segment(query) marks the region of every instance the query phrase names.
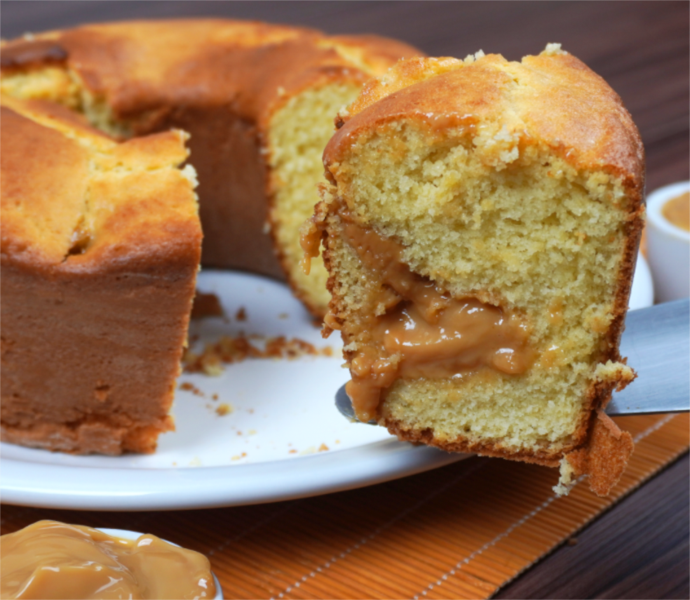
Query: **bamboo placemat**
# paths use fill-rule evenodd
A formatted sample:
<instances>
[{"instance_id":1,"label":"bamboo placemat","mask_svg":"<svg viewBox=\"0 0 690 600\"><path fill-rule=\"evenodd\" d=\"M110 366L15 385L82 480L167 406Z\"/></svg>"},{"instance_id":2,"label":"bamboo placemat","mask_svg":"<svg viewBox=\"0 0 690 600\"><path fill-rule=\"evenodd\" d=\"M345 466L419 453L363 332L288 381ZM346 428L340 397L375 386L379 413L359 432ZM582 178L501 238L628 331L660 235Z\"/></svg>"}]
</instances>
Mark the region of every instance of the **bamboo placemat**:
<instances>
[{"instance_id":1,"label":"bamboo placemat","mask_svg":"<svg viewBox=\"0 0 690 600\"><path fill-rule=\"evenodd\" d=\"M557 478L556 470L495 459L472 458L427 473L363 489L314 498L265 505L208 510L140 513L84 512L2 506L2 533L11 533L39 519L54 519L72 523L145 531L207 554L228 598L487 598L689 447L689 415L627 417L616 419L621 428L632 433L637 445L627 471L609 498L597 498L581 483L565 498L556 498L551 489Z\"/></svg>"}]
</instances>

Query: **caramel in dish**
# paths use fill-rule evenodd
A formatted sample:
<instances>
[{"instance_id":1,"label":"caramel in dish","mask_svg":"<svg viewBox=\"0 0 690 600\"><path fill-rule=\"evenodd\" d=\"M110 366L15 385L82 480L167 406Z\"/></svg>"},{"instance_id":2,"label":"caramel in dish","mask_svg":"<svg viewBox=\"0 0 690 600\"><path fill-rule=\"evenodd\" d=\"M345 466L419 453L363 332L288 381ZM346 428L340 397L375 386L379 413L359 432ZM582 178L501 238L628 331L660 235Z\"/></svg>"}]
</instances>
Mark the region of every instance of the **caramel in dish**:
<instances>
[{"instance_id":1,"label":"caramel in dish","mask_svg":"<svg viewBox=\"0 0 690 600\"><path fill-rule=\"evenodd\" d=\"M358 349L351 361L352 378L346 388L359 419L365 421L375 418L382 392L398 379L461 377L485 369L509 375L523 374L534 363L535 353L529 342L528 328L520 317L472 297L454 298L430 280L412 272L402 259L403 247L398 243L354 222L347 212L342 211L343 236L367 267L377 273L385 285L377 301L377 314L382 313L368 329L368 341L358 341Z\"/></svg>"},{"instance_id":2,"label":"caramel in dish","mask_svg":"<svg viewBox=\"0 0 690 600\"><path fill-rule=\"evenodd\" d=\"M214 598L216 591L208 559L199 553L172 545L152 535L143 535L133 541L111 536L92 528L65 524L53 521L40 521L15 533L2 536L0 548L0 594L1 598L52 599L109 599L122 598L193 599Z\"/></svg>"},{"instance_id":3,"label":"caramel in dish","mask_svg":"<svg viewBox=\"0 0 690 600\"><path fill-rule=\"evenodd\" d=\"M665 219L675 226L680 228L686 231L690 231L690 192L686 192L673 198L664 204L661 211Z\"/></svg>"}]
</instances>

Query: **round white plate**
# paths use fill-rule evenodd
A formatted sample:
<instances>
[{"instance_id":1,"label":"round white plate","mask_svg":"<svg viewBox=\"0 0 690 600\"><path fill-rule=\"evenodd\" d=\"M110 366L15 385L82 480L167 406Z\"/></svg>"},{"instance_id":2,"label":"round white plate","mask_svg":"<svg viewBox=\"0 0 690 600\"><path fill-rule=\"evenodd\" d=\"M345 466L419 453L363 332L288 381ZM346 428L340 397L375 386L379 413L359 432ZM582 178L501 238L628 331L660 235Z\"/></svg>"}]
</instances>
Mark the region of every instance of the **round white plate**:
<instances>
[{"instance_id":1,"label":"round white plate","mask_svg":"<svg viewBox=\"0 0 690 600\"><path fill-rule=\"evenodd\" d=\"M365 486L432 469L467 457L396 441L385 429L347 422L334 407L334 393L348 378L348 371L342 368L341 343L336 333L325 341L307 313L285 285L259 276L234 272L206 271L199 275L198 287L201 292L213 292L221 299L227 318L208 318L192 322L189 339L197 338L196 345L216 341L222 335L252 334L302 339L321 349L331 346L332 356L303 356L296 359L252 359L226 366L219 376L183 373L179 379L173 409L177 431L160 436L158 451L153 455L95 456L74 456L0 443L1 462L0 496L5 503L68 509L127 510L174 509L240 505L292 499ZM653 294L647 265L639 260L630 304L633 309L651 305ZM247 320L237 320L236 313L244 307ZM193 385L193 390L178 389L184 382Z\"/></svg>"}]
</instances>

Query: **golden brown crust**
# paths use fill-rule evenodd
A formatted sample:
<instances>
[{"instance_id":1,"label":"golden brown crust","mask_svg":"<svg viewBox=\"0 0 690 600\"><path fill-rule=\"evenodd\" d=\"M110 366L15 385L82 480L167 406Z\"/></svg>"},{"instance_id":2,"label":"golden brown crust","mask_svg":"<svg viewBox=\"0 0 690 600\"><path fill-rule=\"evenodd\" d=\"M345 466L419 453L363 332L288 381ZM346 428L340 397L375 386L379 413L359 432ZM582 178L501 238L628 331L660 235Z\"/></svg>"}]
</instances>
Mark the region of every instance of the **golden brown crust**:
<instances>
[{"instance_id":1,"label":"golden brown crust","mask_svg":"<svg viewBox=\"0 0 690 600\"><path fill-rule=\"evenodd\" d=\"M177 168L187 157L183 133L172 131L119 144L52 109L41 112L41 104L12 102L13 108L2 106L2 214L2 434L5 441L66 452L119 454L124 451L153 452L158 434L173 427L168 413L186 332L200 254L201 233L192 182Z\"/></svg>"},{"instance_id":2,"label":"golden brown crust","mask_svg":"<svg viewBox=\"0 0 690 600\"><path fill-rule=\"evenodd\" d=\"M81 82L97 103L105 103L113 119L138 136L177 127L191 134L190 149L199 178L200 213L205 235L203 259L204 265L244 269L284 279L290 271L278 243L266 232L276 191L270 177L267 141L269 120L276 110L304 89L336 81L363 84L370 75L380 74L399 58L421 54L406 44L373 36L328 37L313 29L214 19L166 21L139 21L86 26L39 35L32 42L22 39L6 43L2 55L7 57L7 72L35 69L42 65L55 64L55 56ZM291 282L302 300L310 299ZM321 316L319 307L308 306L317 315Z\"/></svg>"},{"instance_id":3,"label":"golden brown crust","mask_svg":"<svg viewBox=\"0 0 690 600\"><path fill-rule=\"evenodd\" d=\"M466 439L459 439L451 443L439 443L432 430L411 430L404 424L394 419L385 419L385 425L391 433L400 439L414 443L422 443L436 447L449 452L475 453L480 455L519 461L551 467L559 466L564 457L572 468L574 477L587 476L590 489L599 496L607 496L619 480L626 467L634 448L633 440L629 433L621 431L617 426L602 410L595 411L592 425L586 443L580 443L578 448L569 452L519 452L501 447L500 443L472 442Z\"/></svg>"},{"instance_id":4,"label":"golden brown crust","mask_svg":"<svg viewBox=\"0 0 690 600\"><path fill-rule=\"evenodd\" d=\"M53 130L39 125L23 117L13 110L3 106L0 112L2 141L1 167L2 173L0 200L2 204L2 257L18 256L22 253L34 262L55 265L63 261L69 250L71 237L81 213L89 168L89 152L76 142ZM27 160L37 148L45 148L47 165L38 160ZM26 211L35 217L27 220Z\"/></svg>"},{"instance_id":5,"label":"golden brown crust","mask_svg":"<svg viewBox=\"0 0 690 600\"><path fill-rule=\"evenodd\" d=\"M618 95L597 75L576 58L567 53L543 54L525 57L521 63L509 62L499 55L488 55L468 64L454 59L416 59L401 62L386 75L369 83L348 111L348 117L329 144L324 155L325 166L339 161L340 155L357 136L395 119L419 120L445 128L453 124L506 120L506 113L514 113L513 123L506 123L525 132L526 144L545 144L579 169L602 170L621 178L629 189L641 195L644 182L644 150L639 133Z\"/></svg>"},{"instance_id":6,"label":"golden brown crust","mask_svg":"<svg viewBox=\"0 0 690 600\"><path fill-rule=\"evenodd\" d=\"M632 437L628 432L622 432L617 426L603 411L598 410L587 444L583 447L566 455L566 459L573 469L575 476L587 475L590 489L600 496L607 496L613 487L619 480L626 467L634 448Z\"/></svg>"},{"instance_id":7,"label":"golden brown crust","mask_svg":"<svg viewBox=\"0 0 690 600\"><path fill-rule=\"evenodd\" d=\"M49 39L33 40L22 39L16 41L11 44L3 43L0 58L0 68L4 72L20 71L38 65L61 64L65 63L68 55L64 48L57 43Z\"/></svg>"}]
</instances>

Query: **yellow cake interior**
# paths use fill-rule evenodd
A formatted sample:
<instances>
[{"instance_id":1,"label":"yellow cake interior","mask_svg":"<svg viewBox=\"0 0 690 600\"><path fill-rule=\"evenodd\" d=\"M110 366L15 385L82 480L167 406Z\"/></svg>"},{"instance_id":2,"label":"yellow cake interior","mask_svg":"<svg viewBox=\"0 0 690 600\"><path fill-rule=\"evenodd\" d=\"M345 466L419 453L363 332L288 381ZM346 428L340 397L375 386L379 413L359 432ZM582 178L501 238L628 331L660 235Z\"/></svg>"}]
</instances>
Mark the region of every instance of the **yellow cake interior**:
<instances>
[{"instance_id":1,"label":"yellow cake interior","mask_svg":"<svg viewBox=\"0 0 690 600\"><path fill-rule=\"evenodd\" d=\"M326 312L330 296L326 286L328 275L320 257L314 259L310 276L305 275L301 267L302 253L298 232L304 221L312 215L319 198L316 184L323 176L322 153L333 132L333 120L338 111L354 100L359 91L359 85L329 84L316 88L311 88L289 99L271 118L269 140L270 164L272 168L272 184L275 195L270 217L274 227L273 233L283 253L283 257L298 295L302 296L309 289L310 302L317 306L321 314Z\"/></svg>"},{"instance_id":2,"label":"yellow cake interior","mask_svg":"<svg viewBox=\"0 0 690 600\"><path fill-rule=\"evenodd\" d=\"M598 379L613 379L624 366L617 363L598 365L611 317L626 240L625 222L630 206L620 182L603 172L580 172L549 149L510 133L499 123L464 124L442 129L430 127L424 121L399 119L357 137L342 161L331 168L339 184L325 193L326 202L343 203L360 224L394 239L404 247L403 259L415 273L430 279L455 298L475 298L525 319L536 358L531 368L521 375L507 375L490 369L464 377L399 379L385 393L378 417L416 431L432 428L435 441L448 444L461 437L473 442L495 442L511 452L548 448L550 453L572 446L591 387ZM350 245L338 234L329 241L331 268L337 275L333 294L341 298L335 314L340 318L351 358L368 343L372 315L382 315L386 309L381 304L382 282L378 273L366 268ZM329 234L342 228L337 210L329 210Z\"/></svg>"},{"instance_id":3,"label":"yellow cake interior","mask_svg":"<svg viewBox=\"0 0 690 600\"><path fill-rule=\"evenodd\" d=\"M129 125L121 120L116 119L104 98L93 94L83 82L77 73L65 66L45 66L24 72L20 71L3 75L0 81L0 89L2 93L20 99L37 99L55 102L73 110L85 116L92 125L107 134L122 139L130 137L132 133Z\"/></svg>"}]
</instances>

